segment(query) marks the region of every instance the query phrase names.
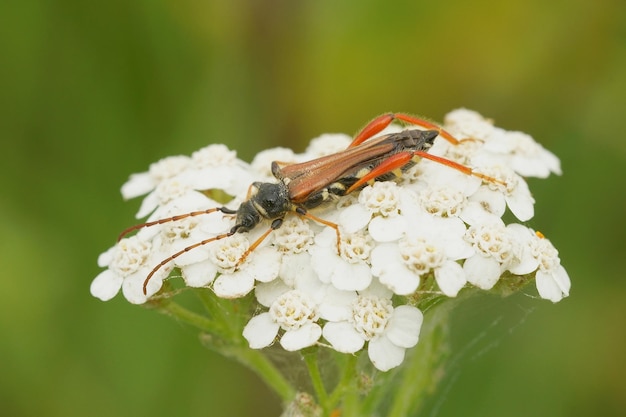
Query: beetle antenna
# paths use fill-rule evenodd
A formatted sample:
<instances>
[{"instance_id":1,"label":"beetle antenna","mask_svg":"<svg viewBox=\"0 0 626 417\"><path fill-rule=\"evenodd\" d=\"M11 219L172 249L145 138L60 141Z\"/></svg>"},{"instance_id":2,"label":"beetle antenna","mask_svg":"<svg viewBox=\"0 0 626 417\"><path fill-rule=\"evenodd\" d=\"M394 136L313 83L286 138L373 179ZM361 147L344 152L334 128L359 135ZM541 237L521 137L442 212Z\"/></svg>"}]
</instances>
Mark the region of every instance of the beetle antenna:
<instances>
[{"instance_id":1,"label":"beetle antenna","mask_svg":"<svg viewBox=\"0 0 626 417\"><path fill-rule=\"evenodd\" d=\"M163 260L159 264L155 266L152 270L147 276L143 284L143 291L144 295L147 295L147 286L149 282L156 272L164 266L170 262L174 260L180 256L196 248L217 240L219 240L231 236L237 232L230 231L229 232L209 238L186 247Z\"/></svg>"},{"instance_id":2,"label":"beetle antenna","mask_svg":"<svg viewBox=\"0 0 626 417\"><path fill-rule=\"evenodd\" d=\"M216 211L220 211L226 214L235 214L236 210L232 210L225 207L218 207L205 210L197 211L190 212L170 217L164 218L158 220L147 222L135 225L128 228L121 232L117 240L118 242L128 234L134 231L160 224L181 220L190 217L198 216L212 213Z\"/></svg>"}]
</instances>

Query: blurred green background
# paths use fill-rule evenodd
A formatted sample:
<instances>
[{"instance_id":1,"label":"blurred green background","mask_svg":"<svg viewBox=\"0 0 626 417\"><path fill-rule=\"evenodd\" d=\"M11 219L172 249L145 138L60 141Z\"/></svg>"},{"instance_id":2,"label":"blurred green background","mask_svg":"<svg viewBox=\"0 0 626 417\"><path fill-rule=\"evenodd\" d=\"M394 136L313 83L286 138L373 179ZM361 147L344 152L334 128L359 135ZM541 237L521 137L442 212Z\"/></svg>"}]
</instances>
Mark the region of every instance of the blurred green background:
<instances>
[{"instance_id":1,"label":"blurred green background","mask_svg":"<svg viewBox=\"0 0 626 417\"><path fill-rule=\"evenodd\" d=\"M626 411L626 324L624 265L626 133L626 4L623 0L503 1L243 1L8 1L0 3L0 132L4 150L0 154L0 249L4 268L0 306L0 411L4 416L277 416L280 409L275 396L244 368L202 349L194 331L150 310L131 306L120 297L106 304L89 296L90 281L99 273L96 256L113 244L119 231L133 223L139 200L124 204L118 190L130 173L147 170L148 164L168 155L187 154L212 142L225 142L247 160L264 147L282 145L301 151L309 139L323 132L355 132L374 116L387 111L404 111L440 120L447 111L463 106L479 111L505 128L526 131L561 158L565 175L530 183L537 201L535 218L528 224L541 230L556 245L574 284L570 297L557 305L523 296L466 305L456 326L455 360L439 394L425 414L433 416L618 416Z\"/></svg>"}]
</instances>

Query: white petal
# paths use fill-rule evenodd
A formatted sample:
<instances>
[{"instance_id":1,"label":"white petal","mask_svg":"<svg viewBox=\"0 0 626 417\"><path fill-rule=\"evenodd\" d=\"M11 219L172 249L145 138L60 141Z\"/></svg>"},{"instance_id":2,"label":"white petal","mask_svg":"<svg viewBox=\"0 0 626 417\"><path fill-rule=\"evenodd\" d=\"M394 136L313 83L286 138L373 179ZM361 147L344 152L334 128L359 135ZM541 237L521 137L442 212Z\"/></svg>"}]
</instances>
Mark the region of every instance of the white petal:
<instances>
[{"instance_id":1,"label":"white petal","mask_svg":"<svg viewBox=\"0 0 626 417\"><path fill-rule=\"evenodd\" d=\"M220 297L229 299L242 297L249 293L254 288L254 278L249 274L241 270L231 274L227 274L221 275L215 280L213 288L216 295Z\"/></svg>"},{"instance_id":2,"label":"white petal","mask_svg":"<svg viewBox=\"0 0 626 417\"><path fill-rule=\"evenodd\" d=\"M488 222L494 216L498 218L502 216L506 209L506 201L503 195L499 192L492 190L485 186L481 188L469 198L467 206L461 212L460 217L467 223L471 225L483 224Z\"/></svg>"},{"instance_id":3,"label":"white petal","mask_svg":"<svg viewBox=\"0 0 626 417\"><path fill-rule=\"evenodd\" d=\"M368 287L372 279L371 271L369 266L365 264L350 264L346 262L337 263L335 271L334 271L331 279L334 286L339 290L352 291L359 291Z\"/></svg>"},{"instance_id":4,"label":"white petal","mask_svg":"<svg viewBox=\"0 0 626 417\"><path fill-rule=\"evenodd\" d=\"M319 301L318 310L320 318L331 321L341 321L346 320L352 315L352 302L356 299L357 295L354 291L342 291L337 289L331 285L325 285L325 291L323 299Z\"/></svg>"},{"instance_id":5,"label":"white petal","mask_svg":"<svg viewBox=\"0 0 626 417\"><path fill-rule=\"evenodd\" d=\"M416 290L420 283L420 276L406 268L396 244L383 244L376 247L371 253L372 265L372 274L379 278L380 283L398 295L407 295L412 293Z\"/></svg>"},{"instance_id":6,"label":"white petal","mask_svg":"<svg viewBox=\"0 0 626 417\"><path fill-rule=\"evenodd\" d=\"M287 284L293 286L298 279L310 279L313 277L317 279L315 272L312 267L312 258L310 254L306 252L296 254L284 254L282 260L279 275L282 280Z\"/></svg>"},{"instance_id":7,"label":"white petal","mask_svg":"<svg viewBox=\"0 0 626 417\"><path fill-rule=\"evenodd\" d=\"M523 275L528 274L536 270L539 265L538 259L534 257L532 253L531 246L532 241L537 238L532 230L520 224L514 223L507 225L507 228L511 234L512 239L517 245L515 256L516 259L513 262L507 269L514 274L519 275Z\"/></svg>"},{"instance_id":8,"label":"white petal","mask_svg":"<svg viewBox=\"0 0 626 417\"><path fill-rule=\"evenodd\" d=\"M329 283L337 265L343 263L343 260L338 256L334 247L327 247L315 246L310 249L311 257L311 265L320 280L325 283Z\"/></svg>"},{"instance_id":9,"label":"white petal","mask_svg":"<svg viewBox=\"0 0 626 417\"><path fill-rule=\"evenodd\" d=\"M209 257L209 252L206 248L202 247L197 247L192 250L189 250L184 253L176 258L174 262L177 266L182 267L201 262L205 260ZM197 242L187 242L187 238L183 241L176 242L172 247L172 253L175 253L181 251L190 245Z\"/></svg>"},{"instance_id":10,"label":"white petal","mask_svg":"<svg viewBox=\"0 0 626 417\"><path fill-rule=\"evenodd\" d=\"M571 287L571 282L568 274L563 266L559 265L554 273L554 277L555 281L565 296L569 296L569 292Z\"/></svg>"},{"instance_id":11,"label":"white petal","mask_svg":"<svg viewBox=\"0 0 626 417\"><path fill-rule=\"evenodd\" d=\"M369 342L368 349L368 355L374 366L381 371L387 371L398 366L403 362L405 354L405 349L394 344L386 337L382 336Z\"/></svg>"},{"instance_id":12,"label":"white petal","mask_svg":"<svg viewBox=\"0 0 626 417\"><path fill-rule=\"evenodd\" d=\"M387 286L381 283L378 278L373 278L368 288L364 290L359 292L360 295L366 295L390 299L394 294L392 290Z\"/></svg>"},{"instance_id":13,"label":"white petal","mask_svg":"<svg viewBox=\"0 0 626 417\"><path fill-rule=\"evenodd\" d=\"M333 347L336 351L344 353L354 353L360 350L364 345L364 340L349 322L330 322L325 325L323 329L323 336Z\"/></svg>"},{"instance_id":14,"label":"white petal","mask_svg":"<svg viewBox=\"0 0 626 417\"><path fill-rule=\"evenodd\" d=\"M252 275L255 279L261 282L268 282L274 280L278 275L280 268L282 254L270 247L261 247L263 248L258 248L254 251L245 267L247 272Z\"/></svg>"},{"instance_id":15,"label":"white petal","mask_svg":"<svg viewBox=\"0 0 626 417\"><path fill-rule=\"evenodd\" d=\"M243 331L244 338L248 341L250 348L255 349L260 349L270 345L274 341L279 329L279 325L273 321L270 314L266 312L267 313L262 313L252 318L246 325Z\"/></svg>"},{"instance_id":16,"label":"white petal","mask_svg":"<svg viewBox=\"0 0 626 417\"><path fill-rule=\"evenodd\" d=\"M132 174L127 182L122 185L121 191L123 198L126 200L139 196L143 195L151 191L155 188L155 183L152 177L149 172L143 172L145 173Z\"/></svg>"},{"instance_id":17,"label":"white petal","mask_svg":"<svg viewBox=\"0 0 626 417\"><path fill-rule=\"evenodd\" d=\"M317 323L309 323L296 330L292 330L286 331L284 335L281 338L280 343L283 348L288 351L294 351L314 345L322 334L322 329Z\"/></svg>"},{"instance_id":18,"label":"white petal","mask_svg":"<svg viewBox=\"0 0 626 417\"><path fill-rule=\"evenodd\" d=\"M521 177L513 193L505 197L507 203L512 213L521 221L529 221L534 215L534 199L531 195L527 184Z\"/></svg>"},{"instance_id":19,"label":"white petal","mask_svg":"<svg viewBox=\"0 0 626 417\"><path fill-rule=\"evenodd\" d=\"M90 291L93 296L105 301L112 299L119 291L122 285L123 279L122 277L107 269L107 270L101 272L92 282L90 287Z\"/></svg>"},{"instance_id":20,"label":"white petal","mask_svg":"<svg viewBox=\"0 0 626 417\"><path fill-rule=\"evenodd\" d=\"M205 260L206 261L195 263L181 267L181 272L187 286L194 287L202 287L206 286L212 282L216 276L217 270L216 266L212 262Z\"/></svg>"},{"instance_id":21,"label":"white petal","mask_svg":"<svg viewBox=\"0 0 626 417\"><path fill-rule=\"evenodd\" d=\"M491 258L487 258L480 255L475 255L472 257L467 259L463 266L468 282L484 290L488 290L492 288L499 279L501 272L501 268L498 262Z\"/></svg>"},{"instance_id":22,"label":"white petal","mask_svg":"<svg viewBox=\"0 0 626 417\"><path fill-rule=\"evenodd\" d=\"M413 306L405 305L401 305L394 309L394 312L388 324L385 333L391 342L397 346L405 348L409 348L414 346L418 343L421 326L423 321L423 315L421 311Z\"/></svg>"},{"instance_id":23,"label":"white petal","mask_svg":"<svg viewBox=\"0 0 626 417\"><path fill-rule=\"evenodd\" d=\"M499 216L491 212L486 210L479 202L471 201L467 205L462 211L459 216L463 221L470 225L477 225L493 223L495 219L499 218ZM506 203L504 197L500 196L504 207L506 207Z\"/></svg>"},{"instance_id":24,"label":"white petal","mask_svg":"<svg viewBox=\"0 0 626 417\"><path fill-rule=\"evenodd\" d=\"M282 279L277 279L267 283L258 283L255 288L255 295L258 302L265 307L269 307L278 297L291 289L291 288L282 281Z\"/></svg>"},{"instance_id":25,"label":"white petal","mask_svg":"<svg viewBox=\"0 0 626 417\"><path fill-rule=\"evenodd\" d=\"M557 302L569 294L569 290L570 284L569 277L563 267L561 265L556 271L550 271L548 272L540 270L536 272L536 286L540 296L553 302Z\"/></svg>"},{"instance_id":26,"label":"white petal","mask_svg":"<svg viewBox=\"0 0 626 417\"><path fill-rule=\"evenodd\" d=\"M398 216L386 217L378 216L372 219L368 227L368 230L373 239L379 242L391 242L400 239L404 234L407 228L406 219L402 216Z\"/></svg>"},{"instance_id":27,"label":"white petal","mask_svg":"<svg viewBox=\"0 0 626 417\"><path fill-rule=\"evenodd\" d=\"M346 233L351 234L356 233L356 232L365 228L370 220L372 215L370 211L360 204L355 204L348 207L343 210L340 215L339 222Z\"/></svg>"},{"instance_id":28,"label":"white petal","mask_svg":"<svg viewBox=\"0 0 626 417\"><path fill-rule=\"evenodd\" d=\"M420 276L399 265L397 267L386 270L383 274L379 275L379 279L382 284L386 286L398 295L409 295L415 292L420 283Z\"/></svg>"},{"instance_id":29,"label":"white petal","mask_svg":"<svg viewBox=\"0 0 626 417\"><path fill-rule=\"evenodd\" d=\"M97 262L98 266L103 267L108 267L111 262L117 246L113 246L106 251L99 255Z\"/></svg>"},{"instance_id":30,"label":"white petal","mask_svg":"<svg viewBox=\"0 0 626 417\"><path fill-rule=\"evenodd\" d=\"M447 261L439 268L435 269L435 278L439 287L443 293L449 297L455 297L458 293L465 285L467 281L463 267L456 262L452 261Z\"/></svg>"},{"instance_id":31,"label":"white petal","mask_svg":"<svg viewBox=\"0 0 626 417\"><path fill-rule=\"evenodd\" d=\"M143 199L139 210L134 217L138 218L142 218L146 216L151 213L154 209L158 207L159 201L156 191L152 191Z\"/></svg>"},{"instance_id":32,"label":"white petal","mask_svg":"<svg viewBox=\"0 0 626 417\"><path fill-rule=\"evenodd\" d=\"M122 285L122 291L125 298L130 302L134 304L142 304L146 302L149 296L155 294L161 288L163 280L156 276L152 277L148 284L147 291L148 295L143 294L143 284L146 277L142 274L137 273L125 279Z\"/></svg>"}]
</instances>

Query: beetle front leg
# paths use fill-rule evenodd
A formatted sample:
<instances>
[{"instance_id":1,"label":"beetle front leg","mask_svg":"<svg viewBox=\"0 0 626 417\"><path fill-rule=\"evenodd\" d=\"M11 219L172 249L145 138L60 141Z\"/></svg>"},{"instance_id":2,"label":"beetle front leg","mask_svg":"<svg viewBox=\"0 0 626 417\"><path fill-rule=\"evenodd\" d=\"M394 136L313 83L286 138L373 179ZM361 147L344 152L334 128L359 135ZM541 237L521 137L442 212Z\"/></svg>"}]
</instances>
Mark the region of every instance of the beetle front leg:
<instances>
[{"instance_id":1,"label":"beetle front leg","mask_svg":"<svg viewBox=\"0 0 626 417\"><path fill-rule=\"evenodd\" d=\"M341 235L339 230L339 226L335 223L328 221L318 217L311 214L305 209L301 207L297 207L295 211L300 215L316 222L330 227L334 229L336 233L336 241L337 251L339 255L341 252Z\"/></svg>"}]
</instances>

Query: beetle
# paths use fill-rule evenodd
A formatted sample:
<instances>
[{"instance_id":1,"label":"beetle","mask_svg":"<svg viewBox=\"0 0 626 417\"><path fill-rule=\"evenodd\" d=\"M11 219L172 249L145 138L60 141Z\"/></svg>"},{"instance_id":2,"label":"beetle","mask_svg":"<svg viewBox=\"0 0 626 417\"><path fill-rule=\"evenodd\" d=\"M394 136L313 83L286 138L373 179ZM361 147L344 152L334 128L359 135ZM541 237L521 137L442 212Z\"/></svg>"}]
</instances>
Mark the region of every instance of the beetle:
<instances>
[{"instance_id":1,"label":"beetle","mask_svg":"<svg viewBox=\"0 0 626 417\"><path fill-rule=\"evenodd\" d=\"M154 274L161 268L183 254L200 246L240 233L251 231L263 220L270 220L270 228L252 243L237 262L236 268L255 250L272 231L280 228L286 215L294 213L333 228L337 236L337 247L340 248L340 234L338 225L313 215L308 211L339 197L352 193L375 181L387 181L399 176L421 158L428 159L448 166L465 174L475 176L489 182L505 184L498 180L477 172L466 166L439 156L428 153L436 137L440 136L453 144L461 143L442 128L430 122L402 113L388 113L375 118L362 129L345 150L309 161L281 166L279 162L272 162L271 171L277 182L255 182L250 185L246 200L235 210L225 207L217 207L201 211L196 211L141 224L128 228L119 236L118 241L130 232L146 227L219 211L225 214L236 216L235 225L227 232L193 244L166 258L153 268L143 283L143 292L147 295L147 285ZM406 129L400 132L375 136L396 120L423 128Z\"/></svg>"}]
</instances>

